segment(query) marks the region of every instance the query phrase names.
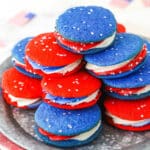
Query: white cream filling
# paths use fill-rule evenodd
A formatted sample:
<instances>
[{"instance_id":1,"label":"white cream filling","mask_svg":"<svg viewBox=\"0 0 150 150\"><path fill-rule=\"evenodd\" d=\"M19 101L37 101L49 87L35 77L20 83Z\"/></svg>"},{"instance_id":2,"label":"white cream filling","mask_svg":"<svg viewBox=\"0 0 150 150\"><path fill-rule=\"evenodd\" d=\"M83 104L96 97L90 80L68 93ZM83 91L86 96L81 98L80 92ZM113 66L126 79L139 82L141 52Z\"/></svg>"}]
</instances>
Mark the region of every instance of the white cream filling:
<instances>
[{"instance_id":1,"label":"white cream filling","mask_svg":"<svg viewBox=\"0 0 150 150\"><path fill-rule=\"evenodd\" d=\"M8 94L8 96L11 100L11 102L17 102L18 106L26 106L34 103L39 100L41 99L39 98L30 99L28 98L24 98L16 97L10 94Z\"/></svg>"},{"instance_id":2,"label":"white cream filling","mask_svg":"<svg viewBox=\"0 0 150 150\"><path fill-rule=\"evenodd\" d=\"M112 71L126 65L127 64L132 60L135 58L131 58L133 59L130 59L121 63L115 65L107 66L99 66L92 64L88 63L86 64L86 68L89 70L91 70L97 73L101 72Z\"/></svg>"},{"instance_id":3,"label":"white cream filling","mask_svg":"<svg viewBox=\"0 0 150 150\"><path fill-rule=\"evenodd\" d=\"M115 31L112 35L104 40L99 44L93 47L92 46L92 50L94 48L104 48L110 45L113 41L115 37L116 33ZM91 49L91 48L90 47L90 49Z\"/></svg>"},{"instance_id":4,"label":"white cream filling","mask_svg":"<svg viewBox=\"0 0 150 150\"><path fill-rule=\"evenodd\" d=\"M71 138L70 139L76 140L83 141L87 139L93 135L99 128L101 124L101 121L99 121L97 125L95 127L88 131L78 135Z\"/></svg>"},{"instance_id":5,"label":"white cream filling","mask_svg":"<svg viewBox=\"0 0 150 150\"><path fill-rule=\"evenodd\" d=\"M150 85L146 85L148 86L145 86L140 90L135 93L135 94L139 95L150 91Z\"/></svg>"},{"instance_id":6,"label":"white cream filling","mask_svg":"<svg viewBox=\"0 0 150 150\"><path fill-rule=\"evenodd\" d=\"M108 112L106 112L106 115L112 118L113 122L117 124L128 126L138 127L143 126L150 123L150 119L145 119L137 121L133 121L122 119L116 116L115 116Z\"/></svg>"},{"instance_id":7,"label":"white cream filling","mask_svg":"<svg viewBox=\"0 0 150 150\"><path fill-rule=\"evenodd\" d=\"M80 62L81 64L82 59L80 59L76 61L60 69L53 71L48 71L42 70L43 72L47 74L56 73L60 73L64 75L65 74L68 72L72 71L74 69L78 66L79 66Z\"/></svg>"},{"instance_id":8,"label":"white cream filling","mask_svg":"<svg viewBox=\"0 0 150 150\"><path fill-rule=\"evenodd\" d=\"M24 66L26 65L20 62L15 58L13 56L12 61L13 61L17 64L22 65L20 66Z\"/></svg>"},{"instance_id":9,"label":"white cream filling","mask_svg":"<svg viewBox=\"0 0 150 150\"><path fill-rule=\"evenodd\" d=\"M74 106L82 103L85 102L87 103L90 102L96 98L99 92L99 90L98 90L94 92L84 99L83 99L80 101L75 102L71 103L65 103L68 105Z\"/></svg>"}]
</instances>

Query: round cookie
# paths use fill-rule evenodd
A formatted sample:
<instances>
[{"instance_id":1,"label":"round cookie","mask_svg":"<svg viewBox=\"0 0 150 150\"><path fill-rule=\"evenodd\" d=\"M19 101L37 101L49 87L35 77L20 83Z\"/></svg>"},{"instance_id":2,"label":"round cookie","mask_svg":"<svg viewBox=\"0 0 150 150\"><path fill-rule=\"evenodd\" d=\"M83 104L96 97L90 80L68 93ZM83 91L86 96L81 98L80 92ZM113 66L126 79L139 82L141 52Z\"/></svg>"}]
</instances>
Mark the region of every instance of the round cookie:
<instances>
[{"instance_id":1,"label":"round cookie","mask_svg":"<svg viewBox=\"0 0 150 150\"><path fill-rule=\"evenodd\" d=\"M23 108L28 108L30 109L37 108L41 102L42 93L41 82L39 79L32 78L21 73L17 70L14 68L10 68L3 73L2 78L2 94L4 98L5 101L9 104L16 107Z\"/></svg>"},{"instance_id":2,"label":"round cookie","mask_svg":"<svg viewBox=\"0 0 150 150\"><path fill-rule=\"evenodd\" d=\"M57 32L56 37L58 41L59 44L66 49L73 52L78 53L84 54L95 53L102 50L107 47L111 45L113 43L116 33L116 20L114 16L111 11L105 8L97 6L82 6L78 7L75 7L67 9L64 13L61 14L56 21L56 30Z\"/></svg>"},{"instance_id":3,"label":"round cookie","mask_svg":"<svg viewBox=\"0 0 150 150\"><path fill-rule=\"evenodd\" d=\"M41 84L44 92L44 98L43 96L44 101L51 105L59 108L68 109L77 109L89 107L93 105L97 102L101 95L100 89L101 87L101 81L95 78L86 72L85 71L82 71L78 72L69 76L58 78L44 77Z\"/></svg>"},{"instance_id":4,"label":"round cookie","mask_svg":"<svg viewBox=\"0 0 150 150\"><path fill-rule=\"evenodd\" d=\"M141 68L135 72L129 75L122 78L114 79L103 79L103 83L104 82L106 86L105 85L105 90L108 94L112 96L120 99L135 100L140 99L145 97L150 96L150 77L149 79L150 73L150 48L147 46L148 47L147 58L145 62Z\"/></svg>"},{"instance_id":5,"label":"round cookie","mask_svg":"<svg viewBox=\"0 0 150 150\"><path fill-rule=\"evenodd\" d=\"M145 98L137 101L122 101L116 98L108 97L107 97L104 102L105 112L106 117L106 121L110 124L116 127L124 130L137 131L141 131L150 130L150 112L149 114L150 106L150 97Z\"/></svg>"},{"instance_id":6,"label":"round cookie","mask_svg":"<svg viewBox=\"0 0 150 150\"><path fill-rule=\"evenodd\" d=\"M101 112L97 104L89 108L77 110L70 110L70 111L53 107L44 103L42 103L39 107L35 113L35 118L36 126L35 131L38 136L46 143L52 145L60 147L71 147L83 145L88 143L92 141L98 136L100 131L102 127L101 122Z\"/></svg>"},{"instance_id":7,"label":"round cookie","mask_svg":"<svg viewBox=\"0 0 150 150\"><path fill-rule=\"evenodd\" d=\"M89 72L98 78L109 78L107 79L113 78L117 78L125 76L132 73L133 72L140 68L144 63L146 57L147 51L146 44L144 44L144 42L142 38L136 35L127 33L121 33L117 34L115 41L113 45L105 49L104 51L94 54L85 55L84 58L87 61L86 68Z\"/></svg>"},{"instance_id":8,"label":"round cookie","mask_svg":"<svg viewBox=\"0 0 150 150\"><path fill-rule=\"evenodd\" d=\"M13 47L12 52L12 61L15 68L22 73L28 76L35 78L41 78L40 76L34 73L31 73L25 70L25 64L24 60L25 56L25 48L27 44L32 38L33 37L28 37L26 38L25 38L17 42L17 44Z\"/></svg>"},{"instance_id":9,"label":"round cookie","mask_svg":"<svg viewBox=\"0 0 150 150\"><path fill-rule=\"evenodd\" d=\"M39 35L35 37L27 44L26 49L26 54L25 59L26 65L26 69L29 70L33 71L42 76L46 76L46 75L55 77L68 75L77 71L82 67L82 55L76 54L69 52L62 48L58 45L55 37L53 32L51 33L44 33Z\"/></svg>"}]
</instances>

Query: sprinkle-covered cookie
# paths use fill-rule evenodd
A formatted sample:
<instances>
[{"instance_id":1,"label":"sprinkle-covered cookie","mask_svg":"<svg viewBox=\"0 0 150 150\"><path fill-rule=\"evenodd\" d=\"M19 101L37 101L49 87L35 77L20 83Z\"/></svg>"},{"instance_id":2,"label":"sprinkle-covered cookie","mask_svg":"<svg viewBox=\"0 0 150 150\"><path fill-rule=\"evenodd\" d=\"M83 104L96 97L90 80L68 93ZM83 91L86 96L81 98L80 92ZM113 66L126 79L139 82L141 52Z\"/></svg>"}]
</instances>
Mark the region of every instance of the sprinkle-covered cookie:
<instances>
[{"instance_id":1,"label":"sprinkle-covered cookie","mask_svg":"<svg viewBox=\"0 0 150 150\"><path fill-rule=\"evenodd\" d=\"M79 7L75 7L68 9L63 13L60 15L56 21L56 30L57 32L56 37L59 42L60 45L68 50L76 53L80 53L84 54L93 53L100 51L109 46L113 43L116 33L116 21L114 16L111 11L102 7L94 6L81 6Z\"/></svg>"},{"instance_id":2,"label":"sprinkle-covered cookie","mask_svg":"<svg viewBox=\"0 0 150 150\"><path fill-rule=\"evenodd\" d=\"M150 61L150 49L147 45L148 48L146 61L145 62L141 68L135 72L129 75L122 78L114 79L103 79L103 81L106 85L105 87L105 91L110 95L117 98L124 99L136 99L134 100L140 99L145 97L150 96Z\"/></svg>"},{"instance_id":3,"label":"sprinkle-covered cookie","mask_svg":"<svg viewBox=\"0 0 150 150\"><path fill-rule=\"evenodd\" d=\"M26 69L29 70L33 71L33 70L38 74L42 75L42 76L46 75L57 76L62 76L70 74L77 71L81 68L82 64L82 55L76 54L71 53L60 47L57 43L54 33L44 33L35 37L27 44L26 49L26 54L25 58L26 62Z\"/></svg>"},{"instance_id":4,"label":"sprinkle-covered cookie","mask_svg":"<svg viewBox=\"0 0 150 150\"><path fill-rule=\"evenodd\" d=\"M2 94L7 103L16 107L23 108L33 108L37 107L40 103L41 98L42 94L41 83L40 85L41 81L38 79L32 78L21 73L14 68L10 68L3 73L2 78Z\"/></svg>"},{"instance_id":5,"label":"sprinkle-covered cookie","mask_svg":"<svg viewBox=\"0 0 150 150\"><path fill-rule=\"evenodd\" d=\"M27 44L32 38L33 37L28 37L26 38L25 38L17 42L17 44L13 47L12 52L12 61L15 68L22 73L28 76L35 78L41 78L40 76L34 73L31 73L25 70L25 64L24 60L25 56L25 48Z\"/></svg>"},{"instance_id":6,"label":"sprinkle-covered cookie","mask_svg":"<svg viewBox=\"0 0 150 150\"><path fill-rule=\"evenodd\" d=\"M135 71L141 67L144 63L146 57L147 51L146 44L144 44L144 42L142 38L136 35L127 33L119 33L121 34L117 34L115 41L113 45L105 49L104 51L94 54L85 55L85 57L84 57L87 62L86 68L90 73L99 78L117 78L125 76Z\"/></svg>"},{"instance_id":7,"label":"sprinkle-covered cookie","mask_svg":"<svg viewBox=\"0 0 150 150\"><path fill-rule=\"evenodd\" d=\"M70 111L53 107L44 103L39 106L39 107L35 113L35 120L36 126L35 131L38 136L46 143L52 145L60 147L72 147L81 145L86 144L92 141L98 136L100 131L102 127L101 122L101 112L97 104L89 108L77 110L70 110Z\"/></svg>"},{"instance_id":8,"label":"sprinkle-covered cookie","mask_svg":"<svg viewBox=\"0 0 150 150\"><path fill-rule=\"evenodd\" d=\"M77 109L82 108L89 107L95 104L100 97L101 93L100 91L101 85L101 81L95 78L86 72L85 71L81 71L66 77L58 78L44 77L42 80L42 86L44 93L44 98L43 98L45 102L56 107L66 109Z\"/></svg>"},{"instance_id":9,"label":"sprinkle-covered cookie","mask_svg":"<svg viewBox=\"0 0 150 150\"><path fill-rule=\"evenodd\" d=\"M150 106L150 97L145 98L137 101L122 101L116 98L108 97L107 97L104 102L105 111L106 119L107 122L116 127L124 130L139 131L141 131L150 130L150 112L149 114Z\"/></svg>"}]
</instances>

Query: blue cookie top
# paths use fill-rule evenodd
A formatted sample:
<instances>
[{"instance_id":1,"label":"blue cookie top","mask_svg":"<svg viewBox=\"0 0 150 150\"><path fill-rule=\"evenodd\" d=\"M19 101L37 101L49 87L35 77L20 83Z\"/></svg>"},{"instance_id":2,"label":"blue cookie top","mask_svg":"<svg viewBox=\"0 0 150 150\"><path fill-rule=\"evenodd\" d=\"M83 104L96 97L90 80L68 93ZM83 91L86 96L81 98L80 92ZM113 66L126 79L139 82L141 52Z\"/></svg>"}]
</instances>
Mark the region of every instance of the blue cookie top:
<instances>
[{"instance_id":1,"label":"blue cookie top","mask_svg":"<svg viewBox=\"0 0 150 150\"><path fill-rule=\"evenodd\" d=\"M61 35L67 39L78 42L83 42L87 43L90 42L94 42L102 40L112 35L116 30L116 21L114 15L107 9L101 7L95 6L82 6L80 7L74 7L67 10L62 14L60 15L56 21L56 31L60 33Z\"/></svg>"},{"instance_id":2,"label":"blue cookie top","mask_svg":"<svg viewBox=\"0 0 150 150\"><path fill-rule=\"evenodd\" d=\"M148 54L146 55L148 55L145 62L141 68L135 72L129 75L122 78L114 79L103 79L103 82L108 85L113 87L122 88L132 88L141 87L147 85L149 85L150 83L150 49L148 49Z\"/></svg>"},{"instance_id":3,"label":"blue cookie top","mask_svg":"<svg viewBox=\"0 0 150 150\"><path fill-rule=\"evenodd\" d=\"M77 110L66 110L53 107L45 103L42 103L39 107L35 113L35 121L39 127L40 127L46 131L57 135L67 135L65 136L77 135L81 133L85 132L91 129L97 125L97 124L101 119L101 112L98 105L95 105L89 108Z\"/></svg>"},{"instance_id":4,"label":"blue cookie top","mask_svg":"<svg viewBox=\"0 0 150 150\"><path fill-rule=\"evenodd\" d=\"M12 57L13 57L19 61L20 62L24 64L25 49L25 48L27 44L32 38L33 37L28 37L26 38L25 38L20 41L16 44L12 50Z\"/></svg>"},{"instance_id":5,"label":"blue cookie top","mask_svg":"<svg viewBox=\"0 0 150 150\"><path fill-rule=\"evenodd\" d=\"M85 55L85 57L84 57L87 62L98 66L109 66L114 65L120 63L121 63L130 59L137 55L141 50L143 46L144 42L142 38L136 35L127 33L119 33L121 34L117 34L114 42L111 46L107 48L103 51L93 54Z\"/></svg>"}]
</instances>

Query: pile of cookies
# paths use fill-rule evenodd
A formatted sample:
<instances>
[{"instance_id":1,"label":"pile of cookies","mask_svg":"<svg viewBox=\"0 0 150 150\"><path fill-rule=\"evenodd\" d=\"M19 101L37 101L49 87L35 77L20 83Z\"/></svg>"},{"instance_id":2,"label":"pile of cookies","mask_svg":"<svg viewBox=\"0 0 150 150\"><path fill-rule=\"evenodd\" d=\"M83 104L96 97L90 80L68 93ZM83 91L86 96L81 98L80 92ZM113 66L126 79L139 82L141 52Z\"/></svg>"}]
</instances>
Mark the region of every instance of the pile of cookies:
<instances>
[{"instance_id":1,"label":"pile of cookies","mask_svg":"<svg viewBox=\"0 0 150 150\"><path fill-rule=\"evenodd\" d=\"M119 27L114 16L110 10L97 6L82 6L68 9L60 15L56 21L55 32L43 33L34 37L29 37L22 40L17 43L12 51L12 61L14 66L4 72L2 79L2 91L5 101L11 105L22 108L38 108L35 113L35 132L42 141L48 144L60 147L72 147L86 144L94 140L99 134L102 128L101 115L101 110L97 103L101 98L102 94L106 96L104 100L105 111L104 112L106 121L112 125L122 129L137 131L141 131L150 129L149 123L150 121L149 105L150 81L149 77L150 69L150 57L147 51L148 43L138 36L130 33L119 33ZM104 92L101 91L104 86Z\"/></svg>"}]
</instances>

